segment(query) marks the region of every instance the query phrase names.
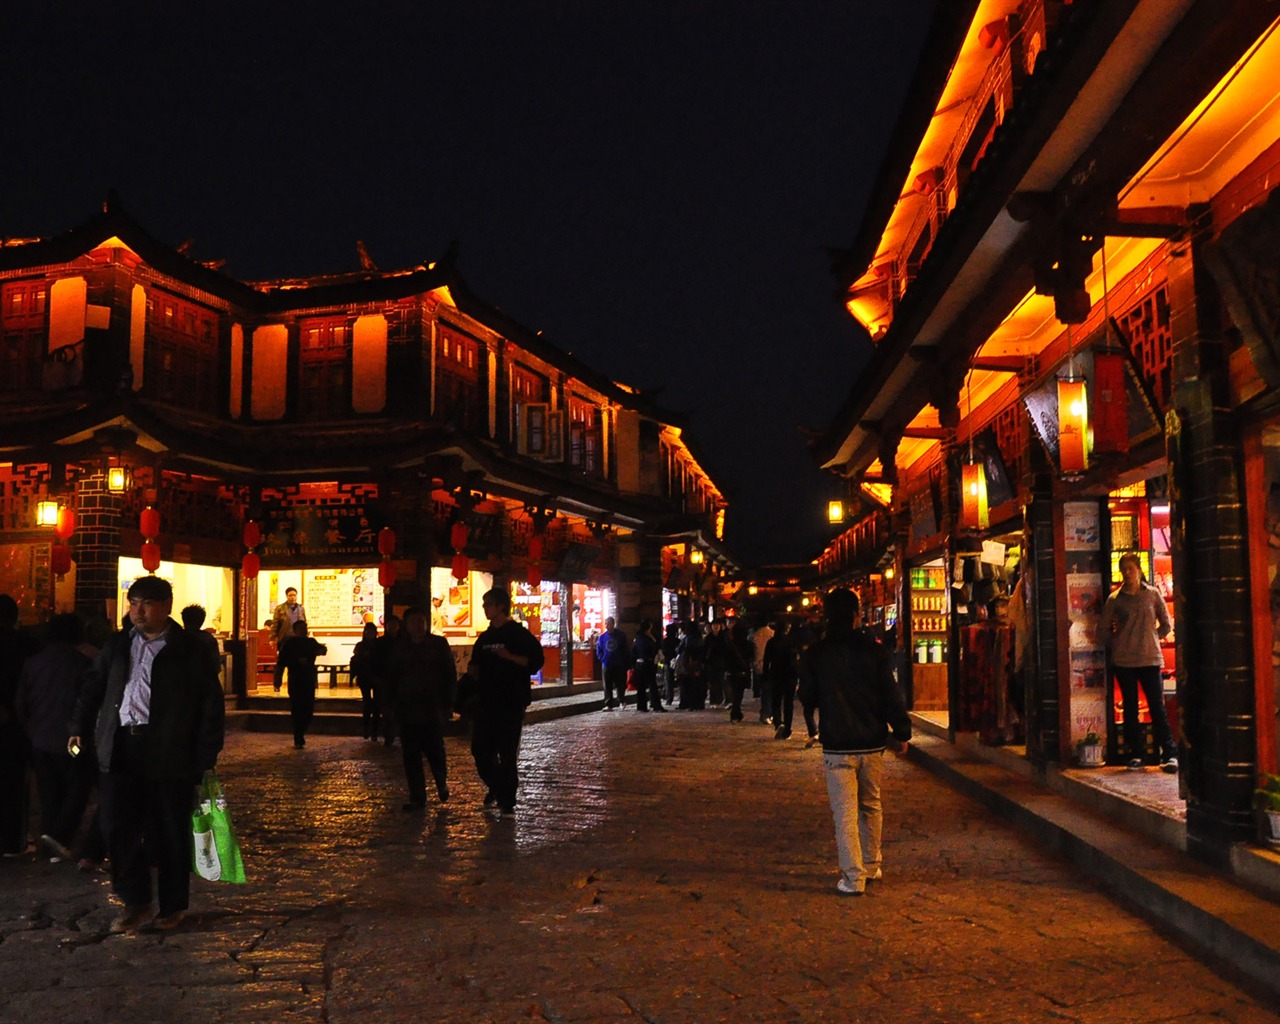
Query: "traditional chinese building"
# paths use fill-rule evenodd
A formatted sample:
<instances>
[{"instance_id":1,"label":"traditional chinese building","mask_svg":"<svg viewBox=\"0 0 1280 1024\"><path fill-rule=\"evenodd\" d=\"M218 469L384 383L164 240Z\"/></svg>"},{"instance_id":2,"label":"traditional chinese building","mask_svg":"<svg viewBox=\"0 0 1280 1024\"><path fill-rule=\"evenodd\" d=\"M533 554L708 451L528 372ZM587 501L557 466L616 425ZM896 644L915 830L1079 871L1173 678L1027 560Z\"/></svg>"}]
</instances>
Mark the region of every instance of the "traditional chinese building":
<instances>
[{"instance_id":1,"label":"traditional chinese building","mask_svg":"<svg viewBox=\"0 0 1280 1024\"><path fill-rule=\"evenodd\" d=\"M1276 766L1277 608L1280 518L1280 347L1275 255L1280 229L1280 38L1274 5L1243 0L1108 0L964 0L940 4L906 107L857 239L838 261L847 306L876 343L871 361L815 452L852 490L875 487L879 503L845 528L818 560L825 579L875 591L871 603L894 615L902 677L918 707L945 714L951 733L973 732L985 743L1022 744L1036 765L1073 762L1076 742L1097 731L1116 762L1123 715L1097 622L1102 602L1119 580L1118 557L1133 551L1171 611L1175 631L1163 643L1165 699L1178 735L1188 848L1208 859L1225 863L1232 843L1256 834L1251 797L1258 771Z\"/></svg>"},{"instance_id":2,"label":"traditional chinese building","mask_svg":"<svg viewBox=\"0 0 1280 1024\"><path fill-rule=\"evenodd\" d=\"M289 587L297 587L313 630L326 638L333 667L344 666L363 623L415 603L431 607L433 625L462 649L484 624L478 597L489 585L510 585L517 615L541 636L548 656L543 678L569 680L591 674L587 640L609 614L623 623L697 613L707 597L694 561L722 574L732 563L722 544L725 499L687 445L681 425L632 387L609 380L472 295L450 260L395 272L363 271L266 282L243 282L153 239L114 202L92 220L57 238L4 241L0 254L0 588L16 596L28 623L60 608L117 621L123 591L139 573L154 571L173 580L179 604L199 602L238 660L232 672L251 692L263 657L259 628Z\"/></svg>"}]
</instances>

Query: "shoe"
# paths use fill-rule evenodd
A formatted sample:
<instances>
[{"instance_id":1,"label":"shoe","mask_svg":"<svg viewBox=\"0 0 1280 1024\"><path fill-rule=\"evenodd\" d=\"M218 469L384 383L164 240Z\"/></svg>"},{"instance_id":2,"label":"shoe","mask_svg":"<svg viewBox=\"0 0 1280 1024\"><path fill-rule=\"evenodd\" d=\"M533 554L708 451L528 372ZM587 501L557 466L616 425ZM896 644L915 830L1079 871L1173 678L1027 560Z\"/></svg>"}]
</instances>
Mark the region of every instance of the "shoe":
<instances>
[{"instance_id":1,"label":"shoe","mask_svg":"<svg viewBox=\"0 0 1280 1024\"><path fill-rule=\"evenodd\" d=\"M110 934L123 934L137 929L152 919L154 913L150 905L126 906L124 910L111 921L109 928Z\"/></svg>"},{"instance_id":2,"label":"shoe","mask_svg":"<svg viewBox=\"0 0 1280 1024\"><path fill-rule=\"evenodd\" d=\"M790 731L785 728L785 726L781 726L776 729L774 735L775 740L785 740L789 739L791 734Z\"/></svg>"},{"instance_id":3,"label":"shoe","mask_svg":"<svg viewBox=\"0 0 1280 1024\"><path fill-rule=\"evenodd\" d=\"M484 795L482 806L486 808L496 807L497 803L497 796L490 790Z\"/></svg>"},{"instance_id":4,"label":"shoe","mask_svg":"<svg viewBox=\"0 0 1280 1024\"><path fill-rule=\"evenodd\" d=\"M42 834L39 838L39 843L49 855L49 863L57 863L73 859L73 854L69 849L49 834Z\"/></svg>"},{"instance_id":5,"label":"shoe","mask_svg":"<svg viewBox=\"0 0 1280 1024\"><path fill-rule=\"evenodd\" d=\"M605 712L610 712L614 710L614 704L605 704L601 710Z\"/></svg>"},{"instance_id":6,"label":"shoe","mask_svg":"<svg viewBox=\"0 0 1280 1024\"><path fill-rule=\"evenodd\" d=\"M654 705L653 711L658 712L665 713L668 709L660 704Z\"/></svg>"},{"instance_id":7,"label":"shoe","mask_svg":"<svg viewBox=\"0 0 1280 1024\"><path fill-rule=\"evenodd\" d=\"M883 876L882 869L877 867L873 873L866 876L865 882L869 882L882 880Z\"/></svg>"},{"instance_id":8,"label":"shoe","mask_svg":"<svg viewBox=\"0 0 1280 1024\"><path fill-rule=\"evenodd\" d=\"M811 736L806 740L804 742L804 750L811 750L818 745L818 736Z\"/></svg>"},{"instance_id":9,"label":"shoe","mask_svg":"<svg viewBox=\"0 0 1280 1024\"><path fill-rule=\"evenodd\" d=\"M422 811L425 807L425 802L419 802L410 800L402 805L402 811L407 812Z\"/></svg>"},{"instance_id":10,"label":"shoe","mask_svg":"<svg viewBox=\"0 0 1280 1024\"><path fill-rule=\"evenodd\" d=\"M1144 767L1143 760L1136 758L1129 760L1127 767L1128 771L1141 771Z\"/></svg>"},{"instance_id":11,"label":"shoe","mask_svg":"<svg viewBox=\"0 0 1280 1024\"><path fill-rule=\"evenodd\" d=\"M1178 758L1171 756L1164 760L1161 766L1161 770L1168 774L1177 774L1179 767Z\"/></svg>"},{"instance_id":12,"label":"shoe","mask_svg":"<svg viewBox=\"0 0 1280 1024\"><path fill-rule=\"evenodd\" d=\"M839 894L847 896L860 896L864 895L864 889L856 888L852 885L842 876L838 882L836 887Z\"/></svg>"},{"instance_id":13,"label":"shoe","mask_svg":"<svg viewBox=\"0 0 1280 1024\"><path fill-rule=\"evenodd\" d=\"M168 914L157 916L150 922L149 929L161 931L172 931L181 925L185 918L186 912L182 910L178 910Z\"/></svg>"}]
</instances>

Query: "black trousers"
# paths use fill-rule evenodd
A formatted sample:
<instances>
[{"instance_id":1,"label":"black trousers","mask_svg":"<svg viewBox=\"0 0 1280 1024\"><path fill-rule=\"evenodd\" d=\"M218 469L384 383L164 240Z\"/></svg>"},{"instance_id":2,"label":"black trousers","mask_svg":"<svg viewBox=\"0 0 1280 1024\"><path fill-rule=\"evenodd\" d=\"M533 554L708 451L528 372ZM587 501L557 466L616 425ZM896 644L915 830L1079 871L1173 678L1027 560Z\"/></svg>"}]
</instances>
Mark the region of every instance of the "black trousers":
<instances>
[{"instance_id":1,"label":"black trousers","mask_svg":"<svg viewBox=\"0 0 1280 1024\"><path fill-rule=\"evenodd\" d=\"M654 708L660 709L662 702L657 681L656 666L651 663L636 664L633 677L637 696L637 708L642 711L648 710L651 702Z\"/></svg>"},{"instance_id":2,"label":"black trousers","mask_svg":"<svg viewBox=\"0 0 1280 1024\"><path fill-rule=\"evenodd\" d=\"M0 727L0 853L15 854L24 852L28 845L27 820L29 812L27 772L28 742L22 727L14 720Z\"/></svg>"},{"instance_id":3,"label":"black trousers","mask_svg":"<svg viewBox=\"0 0 1280 1024\"><path fill-rule=\"evenodd\" d=\"M627 667L623 666L604 667L603 674L603 683L606 706L611 707L625 704Z\"/></svg>"},{"instance_id":4,"label":"black trousers","mask_svg":"<svg viewBox=\"0 0 1280 1024\"><path fill-rule=\"evenodd\" d=\"M1122 694L1124 720L1123 727L1125 745L1130 759L1144 760L1143 727L1138 718L1138 691L1140 686L1148 705L1154 738L1161 760L1176 756L1176 748L1165 709L1160 665L1129 667L1114 666L1115 677Z\"/></svg>"},{"instance_id":5,"label":"black trousers","mask_svg":"<svg viewBox=\"0 0 1280 1024\"><path fill-rule=\"evenodd\" d=\"M776 728L783 729L787 736L791 735L794 711L794 702L797 685L797 681L794 677L786 678L775 678L768 680L768 685L773 695L774 724Z\"/></svg>"},{"instance_id":6,"label":"black trousers","mask_svg":"<svg viewBox=\"0 0 1280 1024\"><path fill-rule=\"evenodd\" d=\"M524 708L514 709L480 709L474 720L471 749L479 777L496 799L500 808L507 810L514 808L518 786L518 755L524 717Z\"/></svg>"},{"instance_id":7,"label":"black trousers","mask_svg":"<svg viewBox=\"0 0 1280 1024\"><path fill-rule=\"evenodd\" d=\"M742 704L748 681L745 673L728 671L723 676L724 681L725 695L730 706L730 721L734 722L743 720Z\"/></svg>"},{"instance_id":8,"label":"black trousers","mask_svg":"<svg viewBox=\"0 0 1280 1024\"><path fill-rule=\"evenodd\" d=\"M156 866L159 913L165 915L187 909L193 850L191 818L194 800L194 780L189 778L146 778L141 771L145 756L146 734L132 735L122 726L115 736L111 770L100 775L100 793L102 821L106 837L113 889L127 906L146 906L152 902L151 866Z\"/></svg>"},{"instance_id":9,"label":"black trousers","mask_svg":"<svg viewBox=\"0 0 1280 1024\"><path fill-rule=\"evenodd\" d=\"M70 846L78 829L87 802L91 781L86 775L82 761L71 757L67 751L54 752L32 748L31 761L35 775L40 804L41 832L50 836L65 846Z\"/></svg>"},{"instance_id":10,"label":"black trousers","mask_svg":"<svg viewBox=\"0 0 1280 1024\"><path fill-rule=\"evenodd\" d=\"M424 754L428 762L439 794L444 789L447 779L447 763L442 724L437 718L424 721L401 721L401 731L402 757L410 802L425 805L426 800L425 777L423 766Z\"/></svg>"},{"instance_id":11,"label":"black trousers","mask_svg":"<svg viewBox=\"0 0 1280 1024\"><path fill-rule=\"evenodd\" d=\"M316 696L316 688L314 682L309 686L304 683L295 684L291 678L288 687L291 720L296 744L300 745L304 742L306 731L313 719Z\"/></svg>"}]
</instances>

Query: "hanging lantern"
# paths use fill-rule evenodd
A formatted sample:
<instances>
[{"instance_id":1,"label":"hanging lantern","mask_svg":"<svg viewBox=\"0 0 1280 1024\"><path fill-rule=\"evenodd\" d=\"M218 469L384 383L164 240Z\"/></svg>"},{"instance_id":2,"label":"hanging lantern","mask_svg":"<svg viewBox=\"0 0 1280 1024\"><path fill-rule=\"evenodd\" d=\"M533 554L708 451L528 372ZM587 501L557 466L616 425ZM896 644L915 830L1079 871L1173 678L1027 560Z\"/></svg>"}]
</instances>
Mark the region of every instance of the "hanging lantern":
<instances>
[{"instance_id":1,"label":"hanging lantern","mask_svg":"<svg viewBox=\"0 0 1280 1024\"><path fill-rule=\"evenodd\" d=\"M140 532L145 540L154 540L160 533L160 518L158 510L151 506L147 506L140 514Z\"/></svg>"},{"instance_id":2,"label":"hanging lantern","mask_svg":"<svg viewBox=\"0 0 1280 1024\"><path fill-rule=\"evenodd\" d=\"M37 525L42 527L58 525L59 507L57 500L42 500L37 503Z\"/></svg>"},{"instance_id":3,"label":"hanging lantern","mask_svg":"<svg viewBox=\"0 0 1280 1024\"><path fill-rule=\"evenodd\" d=\"M72 507L63 506L58 509L57 520L54 529L55 536L61 541L67 541L75 531L75 511Z\"/></svg>"},{"instance_id":4,"label":"hanging lantern","mask_svg":"<svg viewBox=\"0 0 1280 1024\"><path fill-rule=\"evenodd\" d=\"M140 555L143 568L150 573L155 573L160 566L161 558L159 545L154 540L148 539L142 545Z\"/></svg>"},{"instance_id":5,"label":"hanging lantern","mask_svg":"<svg viewBox=\"0 0 1280 1024\"><path fill-rule=\"evenodd\" d=\"M459 552L453 556L451 570L452 576L456 579L461 581L466 579L469 573L469 561L467 556L463 553Z\"/></svg>"},{"instance_id":6,"label":"hanging lantern","mask_svg":"<svg viewBox=\"0 0 1280 1024\"><path fill-rule=\"evenodd\" d=\"M469 531L465 522L457 521L451 526L450 543L452 548L456 551L461 552L467 545Z\"/></svg>"},{"instance_id":7,"label":"hanging lantern","mask_svg":"<svg viewBox=\"0 0 1280 1024\"><path fill-rule=\"evenodd\" d=\"M379 565L378 572L378 583L384 590L388 590L394 586L396 581L396 572L394 564L388 559L384 559Z\"/></svg>"},{"instance_id":8,"label":"hanging lantern","mask_svg":"<svg viewBox=\"0 0 1280 1024\"><path fill-rule=\"evenodd\" d=\"M242 559L242 576L246 579L251 580L256 578L260 571L260 557L254 552L250 551L245 554Z\"/></svg>"},{"instance_id":9,"label":"hanging lantern","mask_svg":"<svg viewBox=\"0 0 1280 1024\"><path fill-rule=\"evenodd\" d=\"M51 548L51 571L58 576L63 576L70 572L71 566L71 549L66 543L54 543Z\"/></svg>"},{"instance_id":10,"label":"hanging lantern","mask_svg":"<svg viewBox=\"0 0 1280 1024\"><path fill-rule=\"evenodd\" d=\"M1061 473L1066 474L1082 473L1088 468L1088 411L1086 385L1083 379L1059 379L1057 383L1058 401L1058 417Z\"/></svg>"},{"instance_id":11,"label":"hanging lantern","mask_svg":"<svg viewBox=\"0 0 1280 1024\"><path fill-rule=\"evenodd\" d=\"M531 561L536 562L540 561L543 556L543 539L541 535L535 533L529 537L528 546L528 555Z\"/></svg>"},{"instance_id":12,"label":"hanging lantern","mask_svg":"<svg viewBox=\"0 0 1280 1024\"><path fill-rule=\"evenodd\" d=\"M985 466L981 463L969 463L962 466L962 476L961 527L968 529L986 529L989 525L989 512Z\"/></svg>"},{"instance_id":13,"label":"hanging lantern","mask_svg":"<svg viewBox=\"0 0 1280 1024\"><path fill-rule=\"evenodd\" d=\"M539 588L542 581L541 567L535 562L531 562L527 570L527 582L530 587Z\"/></svg>"},{"instance_id":14,"label":"hanging lantern","mask_svg":"<svg viewBox=\"0 0 1280 1024\"><path fill-rule=\"evenodd\" d=\"M249 520L245 522L243 529L243 542L246 547L252 549L257 547L261 542L262 537L260 525L254 520Z\"/></svg>"},{"instance_id":15,"label":"hanging lantern","mask_svg":"<svg viewBox=\"0 0 1280 1024\"><path fill-rule=\"evenodd\" d=\"M1093 435L1094 451L1126 453L1129 448L1129 430L1125 381L1125 357L1117 352L1096 352L1094 356Z\"/></svg>"},{"instance_id":16,"label":"hanging lantern","mask_svg":"<svg viewBox=\"0 0 1280 1024\"><path fill-rule=\"evenodd\" d=\"M389 527L383 527L379 532L377 538L377 547L379 552L385 559L389 558L394 553L396 545L396 535L394 530Z\"/></svg>"}]
</instances>

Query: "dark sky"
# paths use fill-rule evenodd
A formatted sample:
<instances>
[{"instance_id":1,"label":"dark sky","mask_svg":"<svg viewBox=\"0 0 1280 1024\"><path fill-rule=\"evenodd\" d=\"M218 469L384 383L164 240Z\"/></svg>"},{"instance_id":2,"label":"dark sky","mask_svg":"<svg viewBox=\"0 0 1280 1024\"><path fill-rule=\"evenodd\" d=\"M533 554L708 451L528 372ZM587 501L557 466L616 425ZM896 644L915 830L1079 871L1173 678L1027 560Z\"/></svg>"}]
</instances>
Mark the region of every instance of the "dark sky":
<instances>
[{"instance_id":1,"label":"dark sky","mask_svg":"<svg viewBox=\"0 0 1280 1024\"><path fill-rule=\"evenodd\" d=\"M871 344L841 306L822 246L850 244L898 112L934 0L507 0L226 5L122 2L9 11L1 74L4 156L0 163L0 236L54 235L88 219L112 187L153 235L172 246L194 238L193 258L227 260L226 272L248 280L357 269L357 238L383 270L439 258L453 238L460 241L459 269L477 295L614 379L660 391L659 404L690 419L694 447L730 500L727 544L747 564L809 560L821 551L826 482L807 453L799 427L826 427L866 358Z\"/></svg>"}]
</instances>

